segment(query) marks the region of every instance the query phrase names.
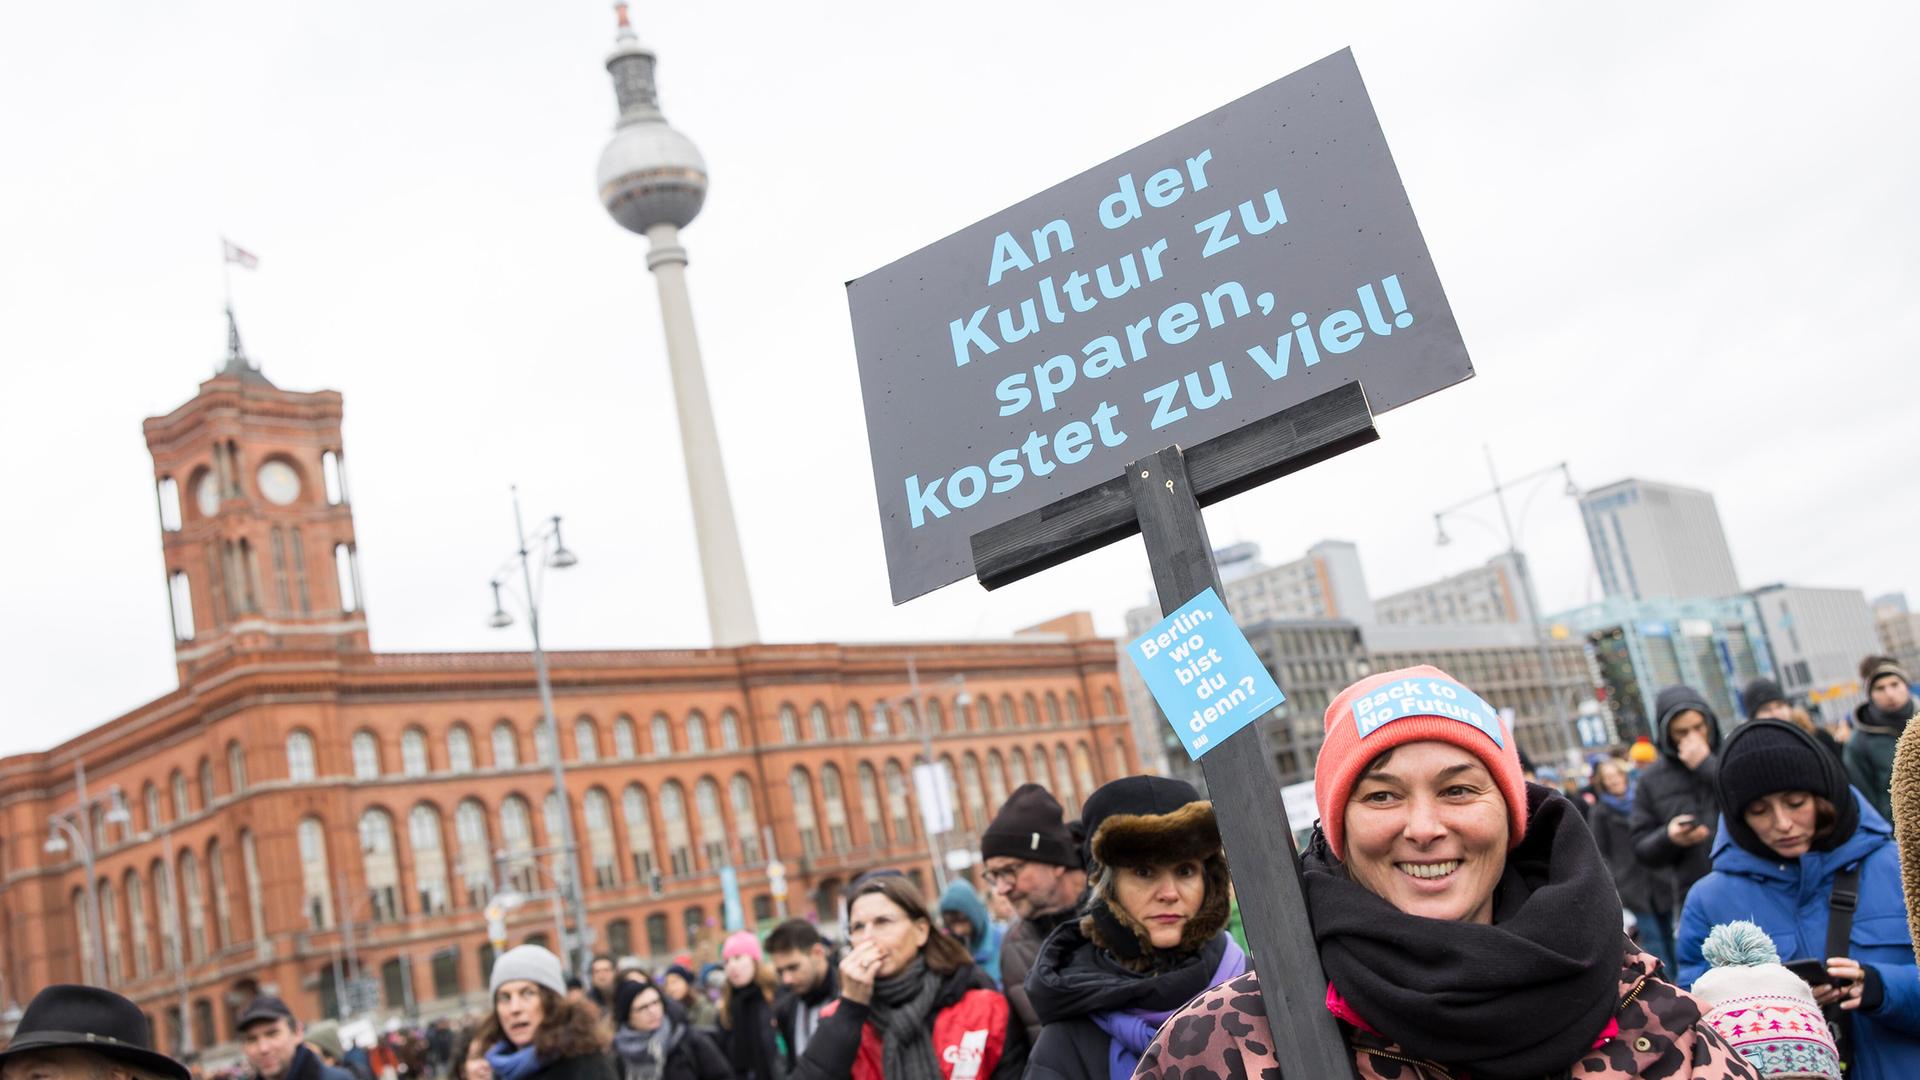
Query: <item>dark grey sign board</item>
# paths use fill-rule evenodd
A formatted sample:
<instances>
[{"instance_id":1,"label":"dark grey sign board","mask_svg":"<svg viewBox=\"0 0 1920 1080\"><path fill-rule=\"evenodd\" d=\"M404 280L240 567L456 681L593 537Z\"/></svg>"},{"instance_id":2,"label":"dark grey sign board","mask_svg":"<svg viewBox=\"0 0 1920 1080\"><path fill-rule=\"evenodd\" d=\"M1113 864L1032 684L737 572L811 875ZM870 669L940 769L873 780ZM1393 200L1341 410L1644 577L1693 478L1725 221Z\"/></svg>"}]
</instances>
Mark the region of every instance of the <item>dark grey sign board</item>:
<instances>
[{"instance_id":1,"label":"dark grey sign board","mask_svg":"<svg viewBox=\"0 0 1920 1080\"><path fill-rule=\"evenodd\" d=\"M1195 445L1355 380L1363 382L1373 413L1381 413L1471 377L1473 368L1350 50L1343 50L848 284L848 292L892 594L897 604L973 574L972 535L1116 477L1127 463L1171 444Z\"/></svg>"}]
</instances>

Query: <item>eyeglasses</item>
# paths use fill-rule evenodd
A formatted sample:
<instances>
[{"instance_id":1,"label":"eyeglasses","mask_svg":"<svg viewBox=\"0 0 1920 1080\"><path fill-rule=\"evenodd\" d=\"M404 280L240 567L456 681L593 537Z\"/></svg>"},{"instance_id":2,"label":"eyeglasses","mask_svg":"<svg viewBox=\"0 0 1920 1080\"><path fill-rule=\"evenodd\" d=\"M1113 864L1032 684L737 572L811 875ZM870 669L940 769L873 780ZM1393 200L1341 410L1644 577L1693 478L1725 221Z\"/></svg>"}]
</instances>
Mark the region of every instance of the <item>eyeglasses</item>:
<instances>
[{"instance_id":1,"label":"eyeglasses","mask_svg":"<svg viewBox=\"0 0 1920 1080\"><path fill-rule=\"evenodd\" d=\"M1011 884L1029 863L1023 860L1016 860L1006 865L985 871L983 877L989 885L997 886L1003 883Z\"/></svg>"}]
</instances>

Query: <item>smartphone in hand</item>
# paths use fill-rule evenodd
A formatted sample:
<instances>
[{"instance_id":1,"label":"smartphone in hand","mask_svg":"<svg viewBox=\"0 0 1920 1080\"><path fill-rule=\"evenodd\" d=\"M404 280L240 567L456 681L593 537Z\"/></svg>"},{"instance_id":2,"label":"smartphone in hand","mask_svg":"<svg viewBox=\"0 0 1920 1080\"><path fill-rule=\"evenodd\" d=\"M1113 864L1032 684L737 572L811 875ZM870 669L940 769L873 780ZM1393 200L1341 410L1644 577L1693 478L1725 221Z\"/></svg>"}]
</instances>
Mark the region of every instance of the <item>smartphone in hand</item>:
<instances>
[{"instance_id":1,"label":"smartphone in hand","mask_svg":"<svg viewBox=\"0 0 1920 1080\"><path fill-rule=\"evenodd\" d=\"M1788 962L1783 966L1807 983L1811 987L1834 985L1834 981L1828 970L1826 962L1820 959L1805 959Z\"/></svg>"}]
</instances>

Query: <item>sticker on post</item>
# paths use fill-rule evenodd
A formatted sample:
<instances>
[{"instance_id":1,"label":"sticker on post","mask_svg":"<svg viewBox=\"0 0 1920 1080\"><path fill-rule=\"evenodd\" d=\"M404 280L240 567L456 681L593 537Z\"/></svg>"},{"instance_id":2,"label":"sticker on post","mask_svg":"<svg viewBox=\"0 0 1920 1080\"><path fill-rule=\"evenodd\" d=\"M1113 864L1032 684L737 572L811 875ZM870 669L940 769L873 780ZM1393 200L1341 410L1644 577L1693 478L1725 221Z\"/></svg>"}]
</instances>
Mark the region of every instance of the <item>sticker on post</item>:
<instances>
[{"instance_id":1,"label":"sticker on post","mask_svg":"<svg viewBox=\"0 0 1920 1080\"><path fill-rule=\"evenodd\" d=\"M1127 653L1192 759L1196 759L1285 700L1284 696L1214 591L1210 587L1128 645Z\"/></svg>"}]
</instances>

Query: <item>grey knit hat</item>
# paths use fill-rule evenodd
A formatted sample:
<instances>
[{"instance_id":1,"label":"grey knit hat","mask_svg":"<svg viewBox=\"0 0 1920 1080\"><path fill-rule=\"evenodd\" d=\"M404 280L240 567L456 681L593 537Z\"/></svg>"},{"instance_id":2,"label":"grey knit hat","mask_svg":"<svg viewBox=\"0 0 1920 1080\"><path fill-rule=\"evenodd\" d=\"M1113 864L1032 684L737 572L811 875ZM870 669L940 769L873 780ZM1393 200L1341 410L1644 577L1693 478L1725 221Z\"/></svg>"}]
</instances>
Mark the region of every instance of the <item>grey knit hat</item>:
<instances>
[{"instance_id":1,"label":"grey knit hat","mask_svg":"<svg viewBox=\"0 0 1920 1080\"><path fill-rule=\"evenodd\" d=\"M539 945L525 944L511 949L496 958L490 975L489 996L494 996L505 983L516 981L529 981L552 990L555 994L564 996L567 990L565 976L561 962L553 952Z\"/></svg>"}]
</instances>

